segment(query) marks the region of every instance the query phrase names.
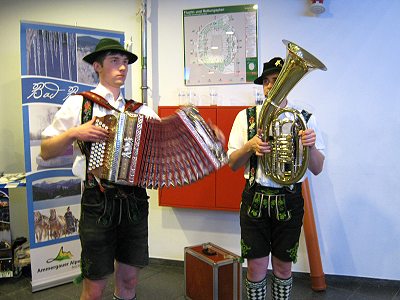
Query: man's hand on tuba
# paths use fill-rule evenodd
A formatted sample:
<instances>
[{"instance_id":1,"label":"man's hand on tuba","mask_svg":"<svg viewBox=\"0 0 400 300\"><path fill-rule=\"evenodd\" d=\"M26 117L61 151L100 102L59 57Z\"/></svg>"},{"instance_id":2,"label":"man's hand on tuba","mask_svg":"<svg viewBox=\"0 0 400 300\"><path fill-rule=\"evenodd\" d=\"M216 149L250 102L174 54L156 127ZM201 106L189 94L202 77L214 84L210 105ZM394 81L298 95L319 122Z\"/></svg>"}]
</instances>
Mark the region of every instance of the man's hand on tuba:
<instances>
[{"instance_id":1,"label":"man's hand on tuba","mask_svg":"<svg viewBox=\"0 0 400 300\"><path fill-rule=\"evenodd\" d=\"M301 141L303 146L306 146L311 147L315 145L316 139L316 135L314 130L310 128L307 128L309 129L299 131L299 135L301 136Z\"/></svg>"},{"instance_id":2,"label":"man's hand on tuba","mask_svg":"<svg viewBox=\"0 0 400 300\"><path fill-rule=\"evenodd\" d=\"M256 135L251 139L248 141L252 150L257 156L261 156L267 153L271 152L271 147L267 141L264 142L262 139L262 129L258 129L257 135Z\"/></svg>"}]
</instances>

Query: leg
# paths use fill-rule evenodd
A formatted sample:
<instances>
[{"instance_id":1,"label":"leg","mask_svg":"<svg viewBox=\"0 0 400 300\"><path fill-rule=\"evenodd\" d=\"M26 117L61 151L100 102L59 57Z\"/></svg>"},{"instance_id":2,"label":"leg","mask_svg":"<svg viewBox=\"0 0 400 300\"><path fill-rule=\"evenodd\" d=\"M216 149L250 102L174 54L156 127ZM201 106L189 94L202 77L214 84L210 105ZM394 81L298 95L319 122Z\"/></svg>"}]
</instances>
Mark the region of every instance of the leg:
<instances>
[{"instance_id":1,"label":"leg","mask_svg":"<svg viewBox=\"0 0 400 300\"><path fill-rule=\"evenodd\" d=\"M269 259L269 255L265 257L252 259L247 259L248 266L247 273L247 277L250 281L257 282L261 281L262 280L266 277Z\"/></svg>"},{"instance_id":2,"label":"leg","mask_svg":"<svg viewBox=\"0 0 400 300\"><path fill-rule=\"evenodd\" d=\"M240 212L241 238L241 250L242 258L246 258L248 266L245 284L248 300L265 300L267 292L267 270L269 262L270 244L269 218L267 213L263 213L260 218L254 218L249 215L248 211L253 202L256 190L246 187L242 195L242 200Z\"/></svg>"},{"instance_id":3,"label":"leg","mask_svg":"<svg viewBox=\"0 0 400 300\"><path fill-rule=\"evenodd\" d=\"M99 223L98 220L104 211L104 195L98 189L94 188L85 190L82 197L81 214L81 219L79 233L82 248L81 257L81 270L83 278L83 287L80 300L94 300L101 299L104 289L106 285L108 276L114 272L114 261L115 235L113 227Z\"/></svg>"},{"instance_id":4,"label":"leg","mask_svg":"<svg viewBox=\"0 0 400 300\"><path fill-rule=\"evenodd\" d=\"M269 260L268 256L260 258L250 259L247 260L248 265L247 276L245 283L247 294L247 298L250 300L265 300L266 295L267 291L267 269Z\"/></svg>"},{"instance_id":5,"label":"leg","mask_svg":"<svg viewBox=\"0 0 400 300\"><path fill-rule=\"evenodd\" d=\"M115 258L115 289L114 294L115 298L128 299L132 300L136 298L136 288L138 281L138 277L140 269L148 265L149 256L148 251L148 203L145 189L135 188L135 197L122 198L120 206L122 210L121 217L121 221L118 226L117 235L117 244Z\"/></svg>"},{"instance_id":6,"label":"leg","mask_svg":"<svg viewBox=\"0 0 400 300\"><path fill-rule=\"evenodd\" d=\"M272 299L277 300L285 300L290 299L290 297L292 286L292 271L291 273L292 263L297 262L297 252L298 248L303 216L303 200L300 193L298 193L291 195L286 195L286 204L291 213L291 219L284 221L276 220L273 230L272 249L272 270L273 270L271 287L272 295Z\"/></svg>"},{"instance_id":7,"label":"leg","mask_svg":"<svg viewBox=\"0 0 400 300\"><path fill-rule=\"evenodd\" d=\"M292 273L291 274L292 262L286 262L281 260L274 256L272 256L272 266L273 272L278 278L285 279L291 277Z\"/></svg>"},{"instance_id":8,"label":"leg","mask_svg":"<svg viewBox=\"0 0 400 300\"><path fill-rule=\"evenodd\" d=\"M80 298L80 300L94 300L101 299L103 291L106 285L107 281L106 279L100 280L90 280L85 278L83 282L83 287L82 292Z\"/></svg>"},{"instance_id":9,"label":"leg","mask_svg":"<svg viewBox=\"0 0 400 300\"><path fill-rule=\"evenodd\" d=\"M114 295L119 298L124 299L133 299L136 295L136 288L138 280L139 268L122 263L116 261L115 268L115 288Z\"/></svg>"}]
</instances>

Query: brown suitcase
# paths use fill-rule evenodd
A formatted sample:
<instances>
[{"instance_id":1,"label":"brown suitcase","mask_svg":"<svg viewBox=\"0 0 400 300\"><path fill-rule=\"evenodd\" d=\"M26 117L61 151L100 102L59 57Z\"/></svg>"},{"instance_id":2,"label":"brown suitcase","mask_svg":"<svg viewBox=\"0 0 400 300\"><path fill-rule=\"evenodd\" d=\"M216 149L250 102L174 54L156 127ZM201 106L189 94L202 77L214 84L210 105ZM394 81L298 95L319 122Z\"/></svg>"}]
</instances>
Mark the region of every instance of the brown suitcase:
<instances>
[{"instance_id":1,"label":"brown suitcase","mask_svg":"<svg viewBox=\"0 0 400 300\"><path fill-rule=\"evenodd\" d=\"M184 267L185 277L185 293L186 299L199 300L242 300L242 267L239 256L211 243L205 243L200 245L185 247Z\"/></svg>"}]
</instances>

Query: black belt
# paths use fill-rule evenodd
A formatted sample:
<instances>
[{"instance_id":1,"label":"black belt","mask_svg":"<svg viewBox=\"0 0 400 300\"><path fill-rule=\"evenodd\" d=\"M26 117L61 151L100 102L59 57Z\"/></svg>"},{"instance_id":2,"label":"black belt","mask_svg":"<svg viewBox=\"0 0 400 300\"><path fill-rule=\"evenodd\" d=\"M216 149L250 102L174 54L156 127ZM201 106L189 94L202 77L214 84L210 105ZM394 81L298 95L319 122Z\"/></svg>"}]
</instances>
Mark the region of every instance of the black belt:
<instances>
[{"instance_id":1,"label":"black belt","mask_svg":"<svg viewBox=\"0 0 400 300\"><path fill-rule=\"evenodd\" d=\"M291 186L279 187L280 188L273 187L263 186L256 182L255 183L252 188L254 188L256 192L257 191L263 190L272 195L285 194L294 194L301 193L302 182L300 182L296 183ZM246 188L250 186L248 181L247 179L246 186Z\"/></svg>"}]
</instances>

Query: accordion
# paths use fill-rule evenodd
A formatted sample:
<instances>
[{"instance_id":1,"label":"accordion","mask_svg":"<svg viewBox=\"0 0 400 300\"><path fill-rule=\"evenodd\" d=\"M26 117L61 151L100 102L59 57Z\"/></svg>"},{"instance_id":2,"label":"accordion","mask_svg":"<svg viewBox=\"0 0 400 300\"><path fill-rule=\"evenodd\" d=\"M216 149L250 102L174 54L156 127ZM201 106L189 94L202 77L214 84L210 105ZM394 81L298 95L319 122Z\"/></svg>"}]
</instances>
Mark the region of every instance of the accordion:
<instances>
[{"instance_id":1,"label":"accordion","mask_svg":"<svg viewBox=\"0 0 400 300\"><path fill-rule=\"evenodd\" d=\"M99 178L116 184L131 185L155 189L167 186L178 186L192 183L217 170L227 163L227 155L221 143L193 105L180 108L173 114L160 120L151 119L143 115L129 112L119 113L115 115L108 115L96 119L95 126L101 126L109 131L108 140L92 143L88 160L88 172Z\"/></svg>"}]
</instances>

